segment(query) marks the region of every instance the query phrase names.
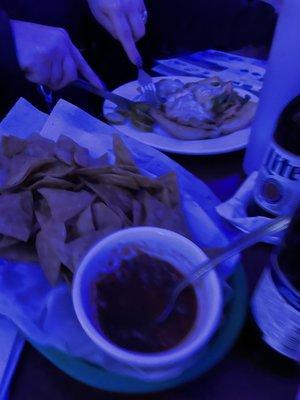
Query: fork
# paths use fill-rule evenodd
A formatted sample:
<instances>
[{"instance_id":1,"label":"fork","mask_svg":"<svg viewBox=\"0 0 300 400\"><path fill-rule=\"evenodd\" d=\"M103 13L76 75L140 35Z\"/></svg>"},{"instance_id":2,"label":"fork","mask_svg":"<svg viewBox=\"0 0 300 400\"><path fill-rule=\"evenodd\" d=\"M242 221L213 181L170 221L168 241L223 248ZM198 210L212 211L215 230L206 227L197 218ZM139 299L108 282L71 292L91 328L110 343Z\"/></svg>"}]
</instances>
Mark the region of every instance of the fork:
<instances>
[{"instance_id":1,"label":"fork","mask_svg":"<svg viewBox=\"0 0 300 400\"><path fill-rule=\"evenodd\" d=\"M144 96L146 102L155 108L159 106L159 101L157 96L156 89L155 85L151 76L142 69L144 68L138 68L138 82L140 86L141 91Z\"/></svg>"}]
</instances>

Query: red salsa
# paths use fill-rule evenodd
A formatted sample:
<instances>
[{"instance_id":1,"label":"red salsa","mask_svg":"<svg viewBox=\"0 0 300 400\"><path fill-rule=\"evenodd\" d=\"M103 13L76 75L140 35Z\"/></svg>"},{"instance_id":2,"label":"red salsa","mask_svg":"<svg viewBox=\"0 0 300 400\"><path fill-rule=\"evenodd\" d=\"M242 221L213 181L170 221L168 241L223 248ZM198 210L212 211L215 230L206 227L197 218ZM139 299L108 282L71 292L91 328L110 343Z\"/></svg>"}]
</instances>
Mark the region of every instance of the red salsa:
<instances>
[{"instance_id":1,"label":"red salsa","mask_svg":"<svg viewBox=\"0 0 300 400\"><path fill-rule=\"evenodd\" d=\"M185 289L179 297L173 311L165 322L159 324L155 322L167 303L173 288L183 279L183 275L179 272L168 262L140 251L128 259L121 259L115 271L102 276L96 284L95 296L96 304L96 315L97 323L106 337L112 342L120 347L136 352L149 353L161 352L172 348L179 344L186 336L193 326L195 320L197 308L197 301L194 289L190 286Z\"/></svg>"}]
</instances>

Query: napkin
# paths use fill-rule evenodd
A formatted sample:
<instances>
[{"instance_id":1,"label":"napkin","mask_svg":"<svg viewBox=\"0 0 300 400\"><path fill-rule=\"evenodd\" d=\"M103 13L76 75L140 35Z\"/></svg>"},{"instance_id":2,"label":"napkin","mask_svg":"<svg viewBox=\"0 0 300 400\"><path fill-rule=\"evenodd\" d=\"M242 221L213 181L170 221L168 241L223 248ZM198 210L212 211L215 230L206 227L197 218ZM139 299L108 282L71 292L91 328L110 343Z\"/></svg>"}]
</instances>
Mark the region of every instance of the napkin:
<instances>
[{"instance_id":1,"label":"napkin","mask_svg":"<svg viewBox=\"0 0 300 400\"><path fill-rule=\"evenodd\" d=\"M247 213L248 204L253 200L253 192L258 173L255 171L248 177L233 196L229 199L216 207L217 212L225 219L243 232L250 232L271 221L271 218L260 216L250 217ZM274 244L278 244L283 233L282 232L277 234L267 235L263 240L263 242Z\"/></svg>"},{"instance_id":2,"label":"napkin","mask_svg":"<svg viewBox=\"0 0 300 400\"><path fill-rule=\"evenodd\" d=\"M0 395L0 399L5 399L6 397L11 377L18 361L24 343L24 339L21 335L17 326L8 319L0 315ZM0 135L7 134L13 134L17 131L19 137L25 137L34 132L40 132L48 116L35 108L29 102L22 98L21 97L14 107L2 121L0 125Z\"/></svg>"},{"instance_id":3,"label":"napkin","mask_svg":"<svg viewBox=\"0 0 300 400\"><path fill-rule=\"evenodd\" d=\"M32 105L24 98L20 98L15 105L1 122L0 127L0 137L4 134L17 135L18 137L25 138L31 134L36 132L40 132L44 125L48 117L48 115L40 111Z\"/></svg>"},{"instance_id":4,"label":"napkin","mask_svg":"<svg viewBox=\"0 0 300 400\"><path fill-rule=\"evenodd\" d=\"M217 75L225 81L232 81L235 87L249 91L258 96L261 90L266 69L266 62L248 57L214 50L210 49L179 57L166 59L157 60L152 70L158 74L169 76L175 75L184 76L195 76L201 78L207 78Z\"/></svg>"},{"instance_id":5,"label":"napkin","mask_svg":"<svg viewBox=\"0 0 300 400\"><path fill-rule=\"evenodd\" d=\"M143 372L120 363L103 354L87 336L81 327L76 317L73 307L70 287L63 283L53 288L47 282L40 268L35 264L24 264L0 260L0 313L11 319L30 341L39 345L53 348L68 354L88 361L114 372L149 380L158 379L150 376L145 377ZM173 161L163 154L132 139L122 136L125 143L130 149L139 167L155 175L159 175L172 171L177 173L182 195L183 205L189 226L194 236L194 240L202 247L221 247L227 245L228 239L222 219L214 209L219 201L206 185ZM71 137L79 144L89 149L93 156L99 156L108 151L112 154L112 134L116 133L115 129L92 117L68 102L61 100L56 106L48 119L42 123L42 117L39 111L32 109L25 100L20 100L4 122L3 132L7 126L13 126L10 132L18 136L24 136L23 118L18 118L19 113L25 108L30 110L30 119L32 123L32 130L28 125L25 131L29 134L41 126L41 136L56 140L61 133ZM218 270L219 275L223 280L231 274L234 268L235 259L220 266ZM25 112L25 120L29 123Z\"/></svg>"}]
</instances>

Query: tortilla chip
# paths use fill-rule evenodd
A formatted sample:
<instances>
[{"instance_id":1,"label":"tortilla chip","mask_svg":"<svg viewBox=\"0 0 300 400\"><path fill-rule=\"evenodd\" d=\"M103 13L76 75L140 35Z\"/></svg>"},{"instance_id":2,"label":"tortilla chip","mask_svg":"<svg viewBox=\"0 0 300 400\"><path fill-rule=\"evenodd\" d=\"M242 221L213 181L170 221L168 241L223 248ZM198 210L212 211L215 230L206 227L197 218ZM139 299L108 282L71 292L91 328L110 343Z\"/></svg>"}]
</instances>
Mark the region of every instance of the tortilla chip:
<instances>
[{"instance_id":1,"label":"tortilla chip","mask_svg":"<svg viewBox=\"0 0 300 400\"><path fill-rule=\"evenodd\" d=\"M14 245L14 244L18 243L18 239L12 237L1 235L0 236L0 249L3 248Z\"/></svg>"},{"instance_id":2,"label":"tortilla chip","mask_svg":"<svg viewBox=\"0 0 300 400\"><path fill-rule=\"evenodd\" d=\"M111 174L103 174L98 177L97 181L102 183L105 184L109 184L122 187L124 188L128 188L134 190L138 190L140 187L139 183L133 178L129 176L123 176Z\"/></svg>"},{"instance_id":3,"label":"tortilla chip","mask_svg":"<svg viewBox=\"0 0 300 400\"><path fill-rule=\"evenodd\" d=\"M49 206L47 202L44 198L41 197L41 198L35 200L34 211L36 219L40 226L42 226L46 224L51 218L51 211Z\"/></svg>"},{"instance_id":4,"label":"tortilla chip","mask_svg":"<svg viewBox=\"0 0 300 400\"><path fill-rule=\"evenodd\" d=\"M177 207L172 209L166 206L161 202L154 197L149 194L145 192L143 195L143 202L145 213L145 217L142 225L149 226L154 226L163 228L168 229L186 236L188 236L188 232L186 224L180 208Z\"/></svg>"},{"instance_id":5,"label":"tortilla chip","mask_svg":"<svg viewBox=\"0 0 300 400\"><path fill-rule=\"evenodd\" d=\"M57 161L53 161L44 166L39 169L39 171L34 174L33 178L37 179L38 178L48 177L48 176L56 178L64 178L72 174L74 170L74 168L67 165L61 162Z\"/></svg>"},{"instance_id":6,"label":"tortilla chip","mask_svg":"<svg viewBox=\"0 0 300 400\"><path fill-rule=\"evenodd\" d=\"M180 197L179 186L177 181L177 177L175 173L170 173L159 177L157 181L161 184L161 190L157 191L156 195L157 199L161 201L165 206L169 207L173 207L179 204L180 202Z\"/></svg>"},{"instance_id":7,"label":"tortilla chip","mask_svg":"<svg viewBox=\"0 0 300 400\"><path fill-rule=\"evenodd\" d=\"M94 167L88 167L82 168L75 170L75 173L86 178L87 179L95 181L99 180L102 175L105 174L111 174L122 175L126 176L127 172L120 168L110 165L105 165L98 167L92 166Z\"/></svg>"},{"instance_id":8,"label":"tortilla chip","mask_svg":"<svg viewBox=\"0 0 300 400\"><path fill-rule=\"evenodd\" d=\"M76 230L78 236L82 236L95 231L95 226L94 226L92 210L91 206L88 206L85 210L81 212L75 224Z\"/></svg>"},{"instance_id":9,"label":"tortilla chip","mask_svg":"<svg viewBox=\"0 0 300 400\"><path fill-rule=\"evenodd\" d=\"M133 200L133 212L132 210L133 216L133 226L142 226L144 222L144 210L142 205L139 201L135 200Z\"/></svg>"},{"instance_id":10,"label":"tortilla chip","mask_svg":"<svg viewBox=\"0 0 300 400\"><path fill-rule=\"evenodd\" d=\"M66 244L66 249L67 253L72 260L72 268L73 272L75 272L81 261L94 244L114 231L109 228L103 230L90 233L80 237Z\"/></svg>"},{"instance_id":11,"label":"tortilla chip","mask_svg":"<svg viewBox=\"0 0 300 400\"><path fill-rule=\"evenodd\" d=\"M86 188L86 185L84 181L85 180L79 179L77 183L75 184L77 185L73 184L75 185L73 190L76 192L82 191L81 190Z\"/></svg>"},{"instance_id":12,"label":"tortilla chip","mask_svg":"<svg viewBox=\"0 0 300 400\"><path fill-rule=\"evenodd\" d=\"M0 156L0 177L6 182L0 193L0 256L23 261L38 259L47 279L54 285L64 276L70 281L73 273L84 255L97 241L114 232L123 228L142 225L158 226L171 229L181 233L185 232L185 224L181 209L179 190L175 174L168 174L159 178L151 178L141 175L128 149L119 137L114 137L115 164L110 166L108 153L97 159L92 158L86 150L67 137L60 137L56 144L38 135L33 135L28 140L18 139L12 137L4 139Z\"/></svg>"},{"instance_id":13,"label":"tortilla chip","mask_svg":"<svg viewBox=\"0 0 300 400\"><path fill-rule=\"evenodd\" d=\"M108 184L134 190L138 190L141 188L159 188L162 186L158 182L152 179L133 173L128 172L128 173L120 175L111 173L102 174L97 177L97 181L102 184Z\"/></svg>"},{"instance_id":14,"label":"tortilla chip","mask_svg":"<svg viewBox=\"0 0 300 400\"><path fill-rule=\"evenodd\" d=\"M139 173L139 169L136 165L132 155L122 140L119 135L114 135L113 138L113 148L116 159L115 163L119 166L126 167L130 169L134 172Z\"/></svg>"},{"instance_id":15,"label":"tortilla chip","mask_svg":"<svg viewBox=\"0 0 300 400\"><path fill-rule=\"evenodd\" d=\"M26 149L27 142L24 140L15 136L3 136L2 139L2 145L3 153L6 157L10 158L22 152Z\"/></svg>"},{"instance_id":16,"label":"tortilla chip","mask_svg":"<svg viewBox=\"0 0 300 400\"><path fill-rule=\"evenodd\" d=\"M133 219L132 210L128 210L130 211L126 214L120 208L116 206L110 206L110 207L112 210L120 219L121 228L128 228L133 226Z\"/></svg>"},{"instance_id":17,"label":"tortilla chip","mask_svg":"<svg viewBox=\"0 0 300 400\"><path fill-rule=\"evenodd\" d=\"M39 231L41 226L39 222L35 216L34 221L34 222L32 226L31 233L31 238L36 236L36 235Z\"/></svg>"},{"instance_id":18,"label":"tortilla chip","mask_svg":"<svg viewBox=\"0 0 300 400\"><path fill-rule=\"evenodd\" d=\"M90 155L89 152L86 148L80 146L74 141L68 137L64 136L60 136L56 143L55 150L56 157L61 161L71 166L72 165L76 164L83 167L87 167L96 163Z\"/></svg>"},{"instance_id":19,"label":"tortilla chip","mask_svg":"<svg viewBox=\"0 0 300 400\"><path fill-rule=\"evenodd\" d=\"M57 221L62 222L66 221L77 215L86 208L90 205L94 198L93 195L84 190L77 192L75 192L59 189L42 188L44 189L38 189L38 191L46 200L50 208L53 219Z\"/></svg>"},{"instance_id":20,"label":"tortilla chip","mask_svg":"<svg viewBox=\"0 0 300 400\"><path fill-rule=\"evenodd\" d=\"M55 149L55 143L49 139L45 138L38 134L32 134L26 141L27 145L25 150L25 154L33 157L48 158L54 158L55 154L54 147Z\"/></svg>"},{"instance_id":21,"label":"tortilla chip","mask_svg":"<svg viewBox=\"0 0 300 400\"><path fill-rule=\"evenodd\" d=\"M67 189L75 189L75 184L66 180L50 176L45 176L45 177L28 186L29 191L30 190L36 190L40 188L48 188Z\"/></svg>"},{"instance_id":22,"label":"tortilla chip","mask_svg":"<svg viewBox=\"0 0 300 400\"><path fill-rule=\"evenodd\" d=\"M11 194L4 194L0 196L0 233L6 236L12 237L22 241L27 241L30 237L33 221L33 200L32 195L30 191L25 191L21 193Z\"/></svg>"},{"instance_id":23,"label":"tortilla chip","mask_svg":"<svg viewBox=\"0 0 300 400\"><path fill-rule=\"evenodd\" d=\"M18 242L14 244L6 247L0 248L0 257L6 259L13 261L22 262L26 263L29 262L38 262L38 259L34 244L21 242Z\"/></svg>"},{"instance_id":24,"label":"tortilla chip","mask_svg":"<svg viewBox=\"0 0 300 400\"><path fill-rule=\"evenodd\" d=\"M5 169L7 168L9 163L10 163L10 159L4 155L2 151L1 151L2 149L0 148L0 167L1 169Z\"/></svg>"},{"instance_id":25,"label":"tortilla chip","mask_svg":"<svg viewBox=\"0 0 300 400\"><path fill-rule=\"evenodd\" d=\"M64 223L58 223L52 220L50 220L47 224L43 225L41 230L36 237L36 247L39 261L46 276L50 283L54 285L57 283L60 275L61 263L68 267L72 267L71 260L67 252L65 243L67 234Z\"/></svg>"},{"instance_id":26,"label":"tortilla chip","mask_svg":"<svg viewBox=\"0 0 300 400\"><path fill-rule=\"evenodd\" d=\"M5 188L7 189L16 187L25 181L30 175L39 170L43 166L51 164L54 160L50 158L44 158L38 159L40 158L31 157L23 154L19 154L14 156L11 163L9 164L8 175L8 179L5 184Z\"/></svg>"},{"instance_id":27,"label":"tortilla chip","mask_svg":"<svg viewBox=\"0 0 300 400\"><path fill-rule=\"evenodd\" d=\"M96 158L89 156L89 165L83 166L82 164L82 168L104 168L110 166L109 160L110 158L108 153L106 153L101 156L102 157ZM80 165L79 162L81 160L78 160L77 164ZM77 157L78 157L75 153L74 158Z\"/></svg>"},{"instance_id":28,"label":"tortilla chip","mask_svg":"<svg viewBox=\"0 0 300 400\"><path fill-rule=\"evenodd\" d=\"M121 209L125 214L129 212L132 208L132 204L133 194L127 189L113 185L109 184L103 184L86 182L86 184L108 207L112 206L113 207L117 207Z\"/></svg>"},{"instance_id":29,"label":"tortilla chip","mask_svg":"<svg viewBox=\"0 0 300 400\"><path fill-rule=\"evenodd\" d=\"M70 268L72 267L71 260L66 250L66 246L67 232L66 227L64 223L59 223L51 219L46 225L42 226L42 230L47 234L48 242L59 259L60 259L61 263Z\"/></svg>"},{"instance_id":30,"label":"tortilla chip","mask_svg":"<svg viewBox=\"0 0 300 400\"><path fill-rule=\"evenodd\" d=\"M93 204L92 208L94 219L95 226L97 231L106 230L107 230L112 232L122 228L122 222L119 216L113 211L103 203L96 203L94 204Z\"/></svg>"},{"instance_id":31,"label":"tortilla chip","mask_svg":"<svg viewBox=\"0 0 300 400\"><path fill-rule=\"evenodd\" d=\"M0 150L0 152L0 193L1 195L1 190L4 190L5 186L6 181L7 183L8 177L8 170L10 161L3 154L2 155Z\"/></svg>"},{"instance_id":32,"label":"tortilla chip","mask_svg":"<svg viewBox=\"0 0 300 400\"><path fill-rule=\"evenodd\" d=\"M45 275L49 282L54 286L58 283L59 278L60 274L61 262L57 256L53 249L49 244L48 240L47 233L42 230L36 235L36 247L39 261Z\"/></svg>"},{"instance_id":33,"label":"tortilla chip","mask_svg":"<svg viewBox=\"0 0 300 400\"><path fill-rule=\"evenodd\" d=\"M71 139L63 135L58 138L58 140L55 145L55 153L57 158L64 163L71 166L73 165L73 155L75 144Z\"/></svg>"},{"instance_id":34,"label":"tortilla chip","mask_svg":"<svg viewBox=\"0 0 300 400\"><path fill-rule=\"evenodd\" d=\"M78 147L77 147L74 152L73 157L75 164L79 165L77 166L87 167L91 165L91 158L87 149L86 148Z\"/></svg>"}]
</instances>

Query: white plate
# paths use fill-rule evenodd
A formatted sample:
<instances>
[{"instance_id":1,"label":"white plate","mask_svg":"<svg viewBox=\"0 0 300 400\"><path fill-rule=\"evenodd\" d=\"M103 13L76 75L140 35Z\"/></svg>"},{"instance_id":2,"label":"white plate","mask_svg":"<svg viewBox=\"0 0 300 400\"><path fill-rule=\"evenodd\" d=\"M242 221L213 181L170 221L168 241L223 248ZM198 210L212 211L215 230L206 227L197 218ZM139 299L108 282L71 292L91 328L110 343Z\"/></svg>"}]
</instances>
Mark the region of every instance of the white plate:
<instances>
[{"instance_id":1,"label":"white plate","mask_svg":"<svg viewBox=\"0 0 300 400\"><path fill-rule=\"evenodd\" d=\"M249 137L250 131L250 127L235 132L228 135L213 139L195 140L189 141L176 139L158 127L155 127L155 131L151 132L143 132L134 127L128 120L125 124L119 125L114 125L114 127L123 133L145 144L156 148L160 150L172 153L198 155L209 155L225 153L236 151L246 147ZM119 95L132 100L136 99L139 94L138 89L139 85L137 81L132 81L117 88L114 92ZM178 79L185 83L199 81L199 77L170 76L169 79ZM116 106L109 101L105 101L103 109L104 115L114 110ZM252 101L257 102L258 97L242 89L237 88L235 89L241 96L250 95ZM152 79L156 82L167 77L156 77Z\"/></svg>"}]
</instances>

